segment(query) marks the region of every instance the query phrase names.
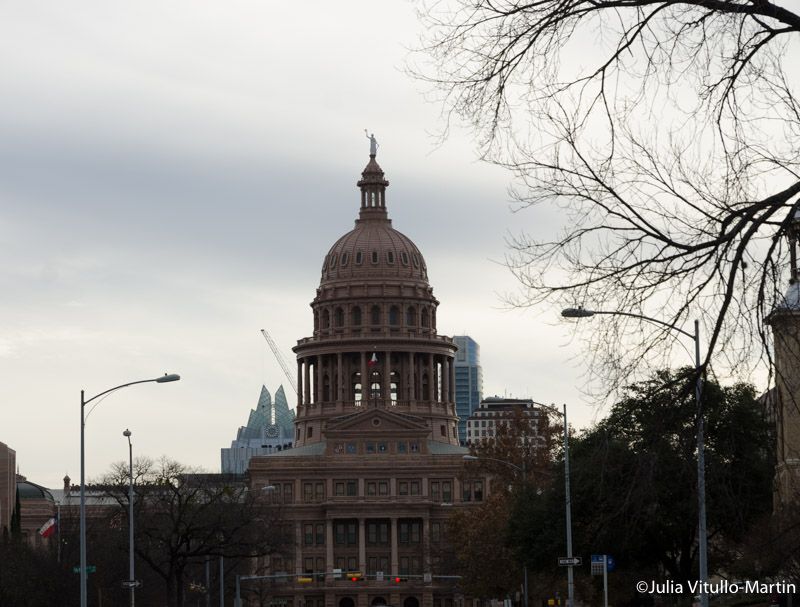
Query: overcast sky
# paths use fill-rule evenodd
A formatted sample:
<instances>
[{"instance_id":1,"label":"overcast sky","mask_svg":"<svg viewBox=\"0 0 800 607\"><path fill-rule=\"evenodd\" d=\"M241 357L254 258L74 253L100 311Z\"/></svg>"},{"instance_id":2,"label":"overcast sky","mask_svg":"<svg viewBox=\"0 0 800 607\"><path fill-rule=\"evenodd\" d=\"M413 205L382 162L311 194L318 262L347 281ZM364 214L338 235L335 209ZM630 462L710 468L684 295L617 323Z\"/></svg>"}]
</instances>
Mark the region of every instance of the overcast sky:
<instances>
[{"instance_id":1,"label":"overcast sky","mask_svg":"<svg viewBox=\"0 0 800 607\"><path fill-rule=\"evenodd\" d=\"M58 488L65 473L79 480L79 390L91 396L117 384L174 372L182 375L180 383L135 386L104 399L87 421L87 477L95 477L128 455L123 429L132 429L135 454L169 457L217 472L221 455L257 402L262 383L273 393L280 383L294 396L259 331L267 327L289 360L292 346L313 329L309 305L318 284L323 256L338 237L352 228L359 204L356 182L368 159L367 127L381 143L378 159L390 181L387 200L394 227L411 237L424 254L439 307L439 333L471 335L481 346L485 395L501 394L569 405L574 423L585 426L596 412L579 394L582 372L568 325L559 324L556 312L505 310L500 295L517 287L502 263L505 235L522 229L542 233L556 229L559 220L544 209L512 215L507 194L509 174L478 162L467 132L457 130L439 147L433 134L442 128L440 106L425 100L423 85L404 74L403 66L420 33L414 3L366 1L285 3L230 0L224 2L88 1L76 4L29 0L0 4L0 344L0 440L16 450L20 472L35 482Z\"/></svg>"}]
</instances>

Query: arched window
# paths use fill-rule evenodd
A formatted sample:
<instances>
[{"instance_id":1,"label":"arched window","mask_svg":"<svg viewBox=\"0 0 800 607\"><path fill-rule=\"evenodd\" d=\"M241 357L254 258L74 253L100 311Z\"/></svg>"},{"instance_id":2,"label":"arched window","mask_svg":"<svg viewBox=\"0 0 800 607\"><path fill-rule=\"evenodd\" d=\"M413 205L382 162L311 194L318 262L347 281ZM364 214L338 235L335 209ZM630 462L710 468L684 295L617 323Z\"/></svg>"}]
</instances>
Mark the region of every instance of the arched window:
<instances>
[{"instance_id":1,"label":"arched window","mask_svg":"<svg viewBox=\"0 0 800 607\"><path fill-rule=\"evenodd\" d=\"M377 264L379 261L379 256L378 251L374 250L372 252L371 259L373 264Z\"/></svg>"},{"instance_id":2,"label":"arched window","mask_svg":"<svg viewBox=\"0 0 800 607\"><path fill-rule=\"evenodd\" d=\"M392 404L396 404L398 397L398 391L399 379L398 374L395 370L390 373L390 395Z\"/></svg>"},{"instance_id":3,"label":"arched window","mask_svg":"<svg viewBox=\"0 0 800 607\"><path fill-rule=\"evenodd\" d=\"M426 401L430 400L430 385L429 378L427 373L422 375L421 390L422 400Z\"/></svg>"},{"instance_id":4,"label":"arched window","mask_svg":"<svg viewBox=\"0 0 800 607\"><path fill-rule=\"evenodd\" d=\"M342 253L342 254L340 263L341 267L346 267L348 263L349 257L349 256L348 252L347 252Z\"/></svg>"},{"instance_id":5,"label":"arched window","mask_svg":"<svg viewBox=\"0 0 800 607\"><path fill-rule=\"evenodd\" d=\"M376 325L380 324L381 320L381 314L380 307L374 304L371 309L371 324Z\"/></svg>"},{"instance_id":6,"label":"arched window","mask_svg":"<svg viewBox=\"0 0 800 607\"><path fill-rule=\"evenodd\" d=\"M429 312L427 308L423 308L421 316L422 323L422 327L427 328L430 326L430 316Z\"/></svg>"},{"instance_id":7,"label":"arched window","mask_svg":"<svg viewBox=\"0 0 800 607\"><path fill-rule=\"evenodd\" d=\"M354 326L360 326L362 322L362 318L361 311L360 307L357 306L352 308L351 313L351 324Z\"/></svg>"},{"instance_id":8,"label":"arched window","mask_svg":"<svg viewBox=\"0 0 800 607\"><path fill-rule=\"evenodd\" d=\"M413 306L409 306L406 311L406 325L412 327L416 326L416 310Z\"/></svg>"},{"instance_id":9,"label":"arched window","mask_svg":"<svg viewBox=\"0 0 800 607\"><path fill-rule=\"evenodd\" d=\"M355 260L355 264L357 265L361 265L363 261L363 255L361 249L356 252Z\"/></svg>"},{"instance_id":10,"label":"arched window","mask_svg":"<svg viewBox=\"0 0 800 607\"><path fill-rule=\"evenodd\" d=\"M381 371L373 370L369 372L369 395L371 399L377 399L381 397L382 391L382 376L380 372Z\"/></svg>"},{"instance_id":11,"label":"arched window","mask_svg":"<svg viewBox=\"0 0 800 607\"><path fill-rule=\"evenodd\" d=\"M319 312L315 310L314 315L314 330L317 331L319 330Z\"/></svg>"},{"instance_id":12,"label":"arched window","mask_svg":"<svg viewBox=\"0 0 800 607\"><path fill-rule=\"evenodd\" d=\"M357 404L361 403L362 397L362 391L361 376L360 372L355 372L352 376L351 384L352 386L352 395L353 401Z\"/></svg>"},{"instance_id":13,"label":"arched window","mask_svg":"<svg viewBox=\"0 0 800 607\"><path fill-rule=\"evenodd\" d=\"M388 264L394 264L395 260L394 252L392 251L387 251L387 260Z\"/></svg>"},{"instance_id":14,"label":"arched window","mask_svg":"<svg viewBox=\"0 0 800 607\"><path fill-rule=\"evenodd\" d=\"M337 307L334 314L335 327L342 327L344 323L344 313L343 308Z\"/></svg>"},{"instance_id":15,"label":"arched window","mask_svg":"<svg viewBox=\"0 0 800 607\"><path fill-rule=\"evenodd\" d=\"M389 324L395 326L400 323L400 312L398 306L391 306L389 312Z\"/></svg>"},{"instance_id":16,"label":"arched window","mask_svg":"<svg viewBox=\"0 0 800 607\"><path fill-rule=\"evenodd\" d=\"M326 309L326 310L323 311L322 324L322 328L325 329L329 329L330 327L330 311Z\"/></svg>"}]
</instances>

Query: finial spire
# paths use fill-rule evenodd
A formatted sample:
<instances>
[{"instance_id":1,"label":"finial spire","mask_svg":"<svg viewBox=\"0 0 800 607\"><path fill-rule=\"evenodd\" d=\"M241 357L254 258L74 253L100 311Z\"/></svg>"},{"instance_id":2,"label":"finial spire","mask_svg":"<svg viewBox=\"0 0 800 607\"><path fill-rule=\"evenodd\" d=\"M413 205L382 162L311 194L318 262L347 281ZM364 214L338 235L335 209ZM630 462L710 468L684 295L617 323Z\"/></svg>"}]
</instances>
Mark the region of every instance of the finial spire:
<instances>
[{"instance_id":1,"label":"finial spire","mask_svg":"<svg viewBox=\"0 0 800 607\"><path fill-rule=\"evenodd\" d=\"M364 128L365 135L370 141L370 157L375 158L379 145L376 138L375 138L374 134L369 134L368 130Z\"/></svg>"}]
</instances>

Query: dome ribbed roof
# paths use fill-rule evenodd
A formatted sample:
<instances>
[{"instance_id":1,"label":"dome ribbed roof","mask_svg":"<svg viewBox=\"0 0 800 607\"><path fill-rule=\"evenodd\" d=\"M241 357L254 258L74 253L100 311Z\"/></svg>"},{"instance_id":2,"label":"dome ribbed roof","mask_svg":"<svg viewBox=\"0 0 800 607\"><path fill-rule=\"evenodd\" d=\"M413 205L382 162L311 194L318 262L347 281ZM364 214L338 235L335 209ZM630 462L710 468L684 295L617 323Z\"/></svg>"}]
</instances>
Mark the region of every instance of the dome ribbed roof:
<instances>
[{"instance_id":1,"label":"dome ribbed roof","mask_svg":"<svg viewBox=\"0 0 800 607\"><path fill-rule=\"evenodd\" d=\"M358 183L361 193L361 209L354 229L339 238L326 255L322 268L321 287L331 282L391 278L402 280L418 281L428 285L427 270L424 259L416 245L406 236L393 228L386 212L385 189L388 185L383 172L372 155Z\"/></svg>"}]
</instances>

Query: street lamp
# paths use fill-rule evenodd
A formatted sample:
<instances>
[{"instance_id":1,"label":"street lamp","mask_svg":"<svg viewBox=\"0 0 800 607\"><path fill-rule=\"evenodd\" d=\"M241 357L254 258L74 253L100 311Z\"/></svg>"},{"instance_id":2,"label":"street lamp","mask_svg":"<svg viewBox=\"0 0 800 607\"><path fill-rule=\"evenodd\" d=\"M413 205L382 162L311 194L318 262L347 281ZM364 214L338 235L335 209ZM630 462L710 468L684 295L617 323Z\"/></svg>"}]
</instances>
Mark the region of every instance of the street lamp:
<instances>
[{"instance_id":1,"label":"street lamp","mask_svg":"<svg viewBox=\"0 0 800 607\"><path fill-rule=\"evenodd\" d=\"M86 546L86 522L85 499L85 442L84 438L86 417L85 413L85 406L101 397L123 388L137 384L154 382L159 383L178 381L181 377L176 374L167 374L157 378L126 383L104 391L86 400L84 390L81 390L81 413L80 436L80 472L81 476L80 483L80 607L87 607L88 602L87 595L87 573Z\"/></svg>"},{"instance_id":2,"label":"street lamp","mask_svg":"<svg viewBox=\"0 0 800 607\"><path fill-rule=\"evenodd\" d=\"M582 318L597 315L611 315L631 317L666 327L692 339L695 347L695 370L696 374L695 395L697 413L696 428L698 507L698 549L700 593L702 607L708 607L708 595L706 591L707 573L707 534L706 519L704 433L704 418L701 399L702 387L699 333L699 320L694 320L694 333L690 333L680 328L661 320L638 314L621 311L606 311L588 310L580 307L563 309L561 316L568 318Z\"/></svg>"},{"instance_id":3,"label":"street lamp","mask_svg":"<svg viewBox=\"0 0 800 607\"><path fill-rule=\"evenodd\" d=\"M508 461L500 459L488 457L468 455L463 455L463 461L493 461L507 466L521 473L522 478L523 488L526 486L526 472L525 459L523 458L521 467ZM527 564L523 563L523 603L524 607L528 607L528 577Z\"/></svg>"},{"instance_id":4,"label":"street lamp","mask_svg":"<svg viewBox=\"0 0 800 607\"><path fill-rule=\"evenodd\" d=\"M130 590L130 606L134 607L135 601L134 553L134 512L133 505L134 501L133 478L131 433L127 428L122 434L127 438L129 447L129 575L128 579Z\"/></svg>"}]
</instances>

